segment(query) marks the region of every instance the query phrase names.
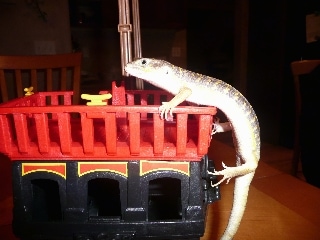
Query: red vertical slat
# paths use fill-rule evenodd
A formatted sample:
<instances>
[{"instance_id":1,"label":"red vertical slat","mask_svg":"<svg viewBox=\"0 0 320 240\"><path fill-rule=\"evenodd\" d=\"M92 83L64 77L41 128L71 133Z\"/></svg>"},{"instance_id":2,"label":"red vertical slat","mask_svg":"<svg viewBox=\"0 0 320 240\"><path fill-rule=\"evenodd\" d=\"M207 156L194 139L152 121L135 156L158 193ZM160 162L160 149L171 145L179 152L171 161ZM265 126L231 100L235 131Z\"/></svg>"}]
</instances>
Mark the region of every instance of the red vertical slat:
<instances>
[{"instance_id":1,"label":"red vertical slat","mask_svg":"<svg viewBox=\"0 0 320 240\"><path fill-rule=\"evenodd\" d=\"M37 106L46 106L46 97L43 95L38 95L38 97L36 99Z\"/></svg>"},{"instance_id":2,"label":"red vertical slat","mask_svg":"<svg viewBox=\"0 0 320 240\"><path fill-rule=\"evenodd\" d=\"M141 92L140 97L140 105L144 106L147 105L147 98L149 94L147 93Z\"/></svg>"},{"instance_id":3,"label":"red vertical slat","mask_svg":"<svg viewBox=\"0 0 320 240\"><path fill-rule=\"evenodd\" d=\"M11 146L12 140L11 133L7 116L5 115L0 115L0 143L1 141L0 148L0 152L6 153L10 153L11 151Z\"/></svg>"},{"instance_id":4,"label":"red vertical slat","mask_svg":"<svg viewBox=\"0 0 320 240\"><path fill-rule=\"evenodd\" d=\"M60 105L59 104L59 95L57 94L51 94L50 97L50 102L51 100L50 104L54 106ZM52 114L52 119L57 119L57 114L55 113Z\"/></svg>"},{"instance_id":5,"label":"red vertical slat","mask_svg":"<svg viewBox=\"0 0 320 240\"><path fill-rule=\"evenodd\" d=\"M176 150L176 154L178 155L182 155L186 153L187 132L187 124L188 114L177 114L177 131Z\"/></svg>"},{"instance_id":6,"label":"red vertical slat","mask_svg":"<svg viewBox=\"0 0 320 240\"><path fill-rule=\"evenodd\" d=\"M197 154L201 156L207 153L209 145L208 137L210 140L211 128L210 128L212 116L210 115L200 115L199 120L198 138L197 149Z\"/></svg>"},{"instance_id":7,"label":"red vertical slat","mask_svg":"<svg viewBox=\"0 0 320 240\"><path fill-rule=\"evenodd\" d=\"M62 153L71 153L72 143L71 128L70 117L70 113L59 113L57 114L58 120L59 134L60 142L60 146Z\"/></svg>"},{"instance_id":8,"label":"red vertical slat","mask_svg":"<svg viewBox=\"0 0 320 240\"><path fill-rule=\"evenodd\" d=\"M51 98L50 104L53 105L58 105L59 103L59 98L57 97L60 97L56 94L53 94L50 96Z\"/></svg>"},{"instance_id":9,"label":"red vertical slat","mask_svg":"<svg viewBox=\"0 0 320 240\"><path fill-rule=\"evenodd\" d=\"M132 92L126 94L127 100L127 105L132 106L130 105L134 105L134 93L130 93Z\"/></svg>"},{"instance_id":10,"label":"red vertical slat","mask_svg":"<svg viewBox=\"0 0 320 240\"><path fill-rule=\"evenodd\" d=\"M26 116L25 114L13 114L15 127L16 131L18 146L19 152L23 153L27 153L30 146L30 141L28 133L28 128Z\"/></svg>"},{"instance_id":11,"label":"red vertical slat","mask_svg":"<svg viewBox=\"0 0 320 240\"><path fill-rule=\"evenodd\" d=\"M48 124L47 114L43 113L37 113L33 115L35 120L36 126L36 131L38 143L38 146L40 153L48 153L50 149L50 140Z\"/></svg>"},{"instance_id":12,"label":"red vertical slat","mask_svg":"<svg viewBox=\"0 0 320 240\"><path fill-rule=\"evenodd\" d=\"M160 105L163 103L160 102L161 94L158 92L157 91L154 95L154 105Z\"/></svg>"},{"instance_id":13,"label":"red vertical slat","mask_svg":"<svg viewBox=\"0 0 320 240\"><path fill-rule=\"evenodd\" d=\"M142 93L141 91L140 100L140 105L145 106L147 105L147 98L148 94L146 93ZM141 120L146 120L147 118L147 112L141 112Z\"/></svg>"},{"instance_id":14,"label":"red vertical slat","mask_svg":"<svg viewBox=\"0 0 320 240\"><path fill-rule=\"evenodd\" d=\"M83 147L84 153L93 153L94 143L94 137L93 120L88 118L87 119L86 113L81 113L81 121L82 133Z\"/></svg>"},{"instance_id":15,"label":"red vertical slat","mask_svg":"<svg viewBox=\"0 0 320 240\"><path fill-rule=\"evenodd\" d=\"M154 126L153 124L154 138L153 146L154 148L154 154L157 155L162 155L164 150L164 120L159 117L161 116L157 113L154 113L153 116L153 120Z\"/></svg>"},{"instance_id":16,"label":"red vertical slat","mask_svg":"<svg viewBox=\"0 0 320 240\"><path fill-rule=\"evenodd\" d=\"M118 87L116 84L117 83L113 81L112 84L112 105L126 105L126 94L125 89L124 82L121 82L121 86ZM104 92L99 94L107 93L109 92L102 91ZM130 105L134 105L132 104L127 104Z\"/></svg>"},{"instance_id":17,"label":"red vertical slat","mask_svg":"<svg viewBox=\"0 0 320 240\"><path fill-rule=\"evenodd\" d=\"M129 135L130 133L129 143L130 151L131 155L138 155L140 152L140 113L129 113Z\"/></svg>"},{"instance_id":18,"label":"red vertical slat","mask_svg":"<svg viewBox=\"0 0 320 240\"><path fill-rule=\"evenodd\" d=\"M72 95L69 93L67 92L63 94L63 99L64 97L63 101L63 104L66 105L72 105Z\"/></svg>"},{"instance_id":19,"label":"red vertical slat","mask_svg":"<svg viewBox=\"0 0 320 240\"><path fill-rule=\"evenodd\" d=\"M106 142L106 146L107 154L110 155L115 155L117 152L117 133L116 118L116 114L114 113L108 113L106 114L105 123L105 128Z\"/></svg>"}]
</instances>

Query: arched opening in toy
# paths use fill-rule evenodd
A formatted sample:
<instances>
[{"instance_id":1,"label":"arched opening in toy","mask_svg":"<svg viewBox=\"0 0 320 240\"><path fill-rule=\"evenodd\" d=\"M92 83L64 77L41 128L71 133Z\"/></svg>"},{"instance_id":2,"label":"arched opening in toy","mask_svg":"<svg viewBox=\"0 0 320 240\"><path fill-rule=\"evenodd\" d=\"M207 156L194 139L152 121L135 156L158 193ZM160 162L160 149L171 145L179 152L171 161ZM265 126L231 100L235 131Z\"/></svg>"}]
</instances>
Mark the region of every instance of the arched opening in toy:
<instances>
[{"instance_id":1,"label":"arched opening in toy","mask_svg":"<svg viewBox=\"0 0 320 240\"><path fill-rule=\"evenodd\" d=\"M97 178L91 179L88 183L88 203L89 219L93 219L97 217L101 218L105 218L117 220L121 220L121 207L120 194L119 181L107 178Z\"/></svg>"},{"instance_id":2,"label":"arched opening in toy","mask_svg":"<svg viewBox=\"0 0 320 240\"><path fill-rule=\"evenodd\" d=\"M47 179L35 179L31 180L32 192L32 221L62 221L62 215L61 204L60 199L59 186L58 182L53 180Z\"/></svg>"},{"instance_id":3,"label":"arched opening in toy","mask_svg":"<svg viewBox=\"0 0 320 240\"><path fill-rule=\"evenodd\" d=\"M158 178L150 181L149 184L148 210L148 221L161 220L182 220L181 190L181 180L174 178L164 177L162 178Z\"/></svg>"}]
</instances>

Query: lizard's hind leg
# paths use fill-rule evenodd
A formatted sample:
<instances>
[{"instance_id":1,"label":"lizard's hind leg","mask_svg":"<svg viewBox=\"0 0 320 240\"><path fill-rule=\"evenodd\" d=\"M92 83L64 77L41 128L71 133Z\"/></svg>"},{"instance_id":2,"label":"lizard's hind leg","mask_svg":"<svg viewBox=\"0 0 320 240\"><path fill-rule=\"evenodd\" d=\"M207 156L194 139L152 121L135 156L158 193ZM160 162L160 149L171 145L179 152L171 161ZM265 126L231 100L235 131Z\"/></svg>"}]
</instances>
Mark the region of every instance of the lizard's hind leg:
<instances>
[{"instance_id":1,"label":"lizard's hind leg","mask_svg":"<svg viewBox=\"0 0 320 240\"><path fill-rule=\"evenodd\" d=\"M220 171L216 171L212 172L208 171L208 174L215 175L223 175L223 177L218 183L212 184L211 182L211 186L214 187L220 184L226 180L227 185L228 184L231 178L248 174L249 173L255 171L256 167L256 165L251 165L247 163L241 164L241 160L239 156L237 156L237 160L236 162L237 166L233 167L230 167L226 166L222 161L222 165L224 169Z\"/></svg>"},{"instance_id":2,"label":"lizard's hind leg","mask_svg":"<svg viewBox=\"0 0 320 240\"><path fill-rule=\"evenodd\" d=\"M221 180L214 184L211 181L211 186L213 187L217 186L226 180L227 181L226 184L228 184L231 178L234 177L234 171L231 170L231 167L227 167L222 161L222 165L224 168L224 170L220 171L216 171L212 172L208 171L209 174L214 175L223 175L223 178ZM229 170L230 168L230 172Z\"/></svg>"}]
</instances>

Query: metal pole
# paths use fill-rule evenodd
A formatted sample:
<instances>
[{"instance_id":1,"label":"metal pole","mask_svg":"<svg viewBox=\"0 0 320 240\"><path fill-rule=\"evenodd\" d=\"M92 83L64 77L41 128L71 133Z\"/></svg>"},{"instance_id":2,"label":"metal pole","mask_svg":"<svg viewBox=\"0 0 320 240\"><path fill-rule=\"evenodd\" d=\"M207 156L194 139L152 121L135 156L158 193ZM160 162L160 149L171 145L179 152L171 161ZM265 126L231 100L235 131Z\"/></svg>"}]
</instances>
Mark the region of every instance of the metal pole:
<instances>
[{"instance_id":1,"label":"metal pole","mask_svg":"<svg viewBox=\"0 0 320 240\"><path fill-rule=\"evenodd\" d=\"M132 0L132 7L133 21L133 25L134 45L134 59L140 58L142 57L141 40L140 25L139 6L139 0ZM136 78L136 88L139 89L143 89L144 87L144 83L142 79Z\"/></svg>"},{"instance_id":2,"label":"metal pole","mask_svg":"<svg viewBox=\"0 0 320 240\"><path fill-rule=\"evenodd\" d=\"M121 59L121 63L122 75L124 76L128 76L128 74L124 71L124 67L128 62L132 61L131 39L131 35L132 27L130 23L130 10L129 1L127 0L118 0L119 10L119 18L118 31L120 34L120 39Z\"/></svg>"}]
</instances>

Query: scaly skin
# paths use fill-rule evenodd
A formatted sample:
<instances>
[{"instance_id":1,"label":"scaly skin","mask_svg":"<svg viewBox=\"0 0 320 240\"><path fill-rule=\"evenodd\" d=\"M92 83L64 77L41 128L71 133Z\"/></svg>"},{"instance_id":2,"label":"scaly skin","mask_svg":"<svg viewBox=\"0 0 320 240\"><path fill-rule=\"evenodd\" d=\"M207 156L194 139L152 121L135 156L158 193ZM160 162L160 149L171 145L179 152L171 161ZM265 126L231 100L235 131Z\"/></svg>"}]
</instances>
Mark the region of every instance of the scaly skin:
<instances>
[{"instance_id":1,"label":"scaly skin","mask_svg":"<svg viewBox=\"0 0 320 240\"><path fill-rule=\"evenodd\" d=\"M148 58L142 58L126 64L125 70L131 75L142 79L175 95L175 97L169 102L164 103L159 109L161 116L167 118L168 114L172 114L172 109L185 100L198 104L205 105L214 106L220 109L227 117L231 125L236 152L237 167L228 167L223 164L224 168L223 170L210 173L216 175L223 175L223 179L213 186L217 185L225 180L229 181L232 177L236 177L235 182L233 205L228 224L221 239L225 240L233 238L237 231L245 209L250 185L259 161L260 155L260 133L258 120L250 104L242 94L230 85L218 79L192 72L173 65L163 60L152 59Z\"/></svg>"}]
</instances>

